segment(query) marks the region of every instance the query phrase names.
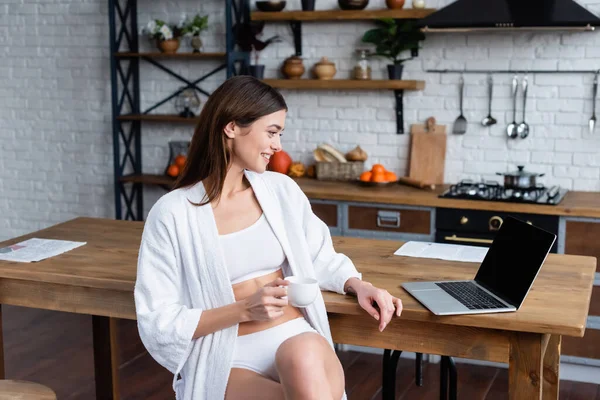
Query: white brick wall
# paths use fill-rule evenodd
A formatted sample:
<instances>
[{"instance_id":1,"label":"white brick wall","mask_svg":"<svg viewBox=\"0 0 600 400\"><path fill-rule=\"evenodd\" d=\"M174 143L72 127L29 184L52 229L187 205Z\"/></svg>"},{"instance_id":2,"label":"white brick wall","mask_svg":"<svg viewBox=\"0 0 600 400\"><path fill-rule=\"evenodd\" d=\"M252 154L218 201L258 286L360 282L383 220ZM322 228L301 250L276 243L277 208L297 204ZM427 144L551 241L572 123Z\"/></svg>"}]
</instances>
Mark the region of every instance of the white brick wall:
<instances>
[{"instance_id":1,"label":"white brick wall","mask_svg":"<svg viewBox=\"0 0 600 400\"><path fill-rule=\"evenodd\" d=\"M0 240L19 235L81 215L114 217L112 143L107 2L94 0L83 2L22 0L0 5L0 182ZM469 122L466 136L449 135L445 180L451 183L463 178L496 179L495 172L515 169L516 162L525 164L527 169L547 173L542 181L576 190L600 190L600 126L592 136L586 129L591 112L591 77L572 74L529 76L528 120L532 130L528 140L507 142L503 130L512 117L509 75L495 75L493 114L500 122L492 128L483 128L479 122L487 113L486 75L465 74L465 116ZM600 69L599 33L505 33L429 34L418 57L405 65L405 78L426 80L425 91L405 92L405 128L433 116L450 131L458 112L458 75L426 73L425 69L468 68ZM290 108L283 144L295 159L309 163L314 146L325 140L345 151L359 144L371 155L367 163L382 162L401 175L407 171L409 136L395 134L394 101L392 91L283 91ZM306 22L303 27L305 78L323 55L336 63L338 79L348 77L356 60L354 49L361 46L360 36L373 25L367 22ZM169 2L151 0L138 2L140 28L152 17L177 22L181 14L209 14L210 31L204 36L205 51L224 50L224 13L222 0ZM143 124L143 163L145 172L160 173L165 168L169 140L189 139L193 130L190 125ZM181 83L152 66L142 62L141 75L142 107L147 107L171 93ZM284 59L293 54L293 39L287 23L269 23L264 37L279 33L285 42L272 45L261 54L267 77L280 76L279 69ZM185 77L197 78L218 65L218 61L163 61ZM372 60L373 78L386 78L385 60ZM222 71L201 84L209 93L225 79ZM146 211L164 190L149 187L145 192ZM337 0L318 0L317 9L337 8ZM591 10L600 14L599 0L580 0ZM428 7L441 7L453 0L427 0ZM385 8L384 0L371 0L369 8ZM287 9L300 9L300 0L288 0ZM156 111L174 113L172 101ZM151 49L151 44L142 36L142 50ZM189 50L189 43L183 42L182 50Z\"/></svg>"}]
</instances>

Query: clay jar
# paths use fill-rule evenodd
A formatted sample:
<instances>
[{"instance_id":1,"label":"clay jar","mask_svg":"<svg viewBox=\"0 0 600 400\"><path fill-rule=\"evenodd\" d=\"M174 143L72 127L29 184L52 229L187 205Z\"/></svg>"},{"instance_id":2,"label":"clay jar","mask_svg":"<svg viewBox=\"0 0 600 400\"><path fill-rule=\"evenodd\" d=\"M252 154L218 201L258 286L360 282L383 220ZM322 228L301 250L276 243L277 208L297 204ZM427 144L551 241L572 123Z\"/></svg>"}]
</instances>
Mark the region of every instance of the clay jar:
<instances>
[{"instance_id":1,"label":"clay jar","mask_svg":"<svg viewBox=\"0 0 600 400\"><path fill-rule=\"evenodd\" d=\"M334 63L328 60L327 57L322 57L320 61L314 65L313 71L318 80L319 79L326 80L331 79L335 76L336 72L336 68Z\"/></svg>"},{"instance_id":2,"label":"clay jar","mask_svg":"<svg viewBox=\"0 0 600 400\"><path fill-rule=\"evenodd\" d=\"M386 0L386 6L390 9L401 9L404 7L405 1L406 0Z\"/></svg>"},{"instance_id":3,"label":"clay jar","mask_svg":"<svg viewBox=\"0 0 600 400\"><path fill-rule=\"evenodd\" d=\"M305 69L302 58L298 56L289 56L284 62L281 70L284 76L289 79L300 79L304 73Z\"/></svg>"}]
</instances>

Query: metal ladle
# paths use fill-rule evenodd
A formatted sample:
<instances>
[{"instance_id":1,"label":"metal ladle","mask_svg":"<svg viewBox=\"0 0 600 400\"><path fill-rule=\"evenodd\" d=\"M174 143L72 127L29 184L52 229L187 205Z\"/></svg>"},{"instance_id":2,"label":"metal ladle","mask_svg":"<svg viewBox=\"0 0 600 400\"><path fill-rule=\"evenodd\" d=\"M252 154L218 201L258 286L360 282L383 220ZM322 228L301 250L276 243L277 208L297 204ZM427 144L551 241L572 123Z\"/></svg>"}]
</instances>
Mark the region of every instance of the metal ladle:
<instances>
[{"instance_id":1,"label":"metal ladle","mask_svg":"<svg viewBox=\"0 0 600 400\"><path fill-rule=\"evenodd\" d=\"M482 121L482 125L485 126L489 126L493 125L497 123L497 120L491 116L492 100L493 79L491 75L488 77L488 81L489 89L488 87L489 103L489 107L488 116L483 119Z\"/></svg>"},{"instance_id":2,"label":"metal ladle","mask_svg":"<svg viewBox=\"0 0 600 400\"><path fill-rule=\"evenodd\" d=\"M516 75L515 75L512 82L513 96L513 121L507 127L506 131L509 138L513 139L518 137L516 118L516 108L517 96L518 80Z\"/></svg>"},{"instance_id":3,"label":"metal ladle","mask_svg":"<svg viewBox=\"0 0 600 400\"><path fill-rule=\"evenodd\" d=\"M593 87L593 109L592 116L589 121L589 127L590 133L593 133L595 127L596 119L595 108L596 110L596 102L598 83L598 74L600 73L600 69L599 71L597 71L594 78Z\"/></svg>"},{"instance_id":4,"label":"metal ladle","mask_svg":"<svg viewBox=\"0 0 600 400\"><path fill-rule=\"evenodd\" d=\"M517 128L517 131L519 135L522 139L526 138L529 134L529 127L527 123L525 121L525 110L527 93L528 85L527 77L524 77L522 84L523 90L523 122L520 123Z\"/></svg>"}]
</instances>

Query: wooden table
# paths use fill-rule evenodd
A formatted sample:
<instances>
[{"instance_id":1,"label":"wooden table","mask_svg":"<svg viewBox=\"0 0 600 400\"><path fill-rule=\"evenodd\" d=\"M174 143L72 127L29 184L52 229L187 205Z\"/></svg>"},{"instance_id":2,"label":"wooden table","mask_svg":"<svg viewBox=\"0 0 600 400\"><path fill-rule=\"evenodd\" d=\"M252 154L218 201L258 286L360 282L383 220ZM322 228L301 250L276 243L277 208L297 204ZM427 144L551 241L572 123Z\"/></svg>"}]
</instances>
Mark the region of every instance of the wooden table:
<instances>
[{"instance_id":1,"label":"wooden table","mask_svg":"<svg viewBox=\"0 0 600 400\"><path fill-rule=\"evenodd\" d=\"M401 281L473 278L477 264L394 256L394 252L403 242L341 237L334 237L335 248L352 258L366 280L402 299L405 308L400 318L395 317L382 334L378 331L376 322L361 309L355 298L328 292L324 292L334 342L509 363L509 399L527 399L558 398L560 344L562 335L583 336L585 328L597 259L590 257L550 254L521 309L513 313L435 317L400 287ZM115 318L136 319L133 297L138 251L143 226L142 222L87 218L76 219L21 237L0 243L0 248L31 237L84 241L88 244L54 258L31 264L0 262L0 304L6 304L92 315L97 399L119 399L118 376L112 366L116 351L113 344ZM0 378L4 378L4 367L1 326L0 327Z\"/></svg>"}]
</instances>

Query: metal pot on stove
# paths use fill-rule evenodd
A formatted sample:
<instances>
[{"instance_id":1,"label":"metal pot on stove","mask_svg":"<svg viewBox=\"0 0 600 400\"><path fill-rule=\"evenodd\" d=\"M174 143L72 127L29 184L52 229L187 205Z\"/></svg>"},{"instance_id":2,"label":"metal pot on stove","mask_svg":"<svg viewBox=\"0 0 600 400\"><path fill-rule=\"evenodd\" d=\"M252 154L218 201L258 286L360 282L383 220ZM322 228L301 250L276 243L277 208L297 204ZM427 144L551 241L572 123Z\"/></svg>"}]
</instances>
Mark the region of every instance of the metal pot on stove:
<instances>
[{"instance_id":1,"label":"metal pot on stove","mask_svg":"<svg viewBox=\"0 0 600 400\"><path fill-rule=\"evenodd\" d=\"M519 166L517 171L501 173L497 171L497 175L504 176L504 187L508 189L519 189L523 190L532 189L538 186L537 182L537 178L544 176L544 173L539 173L529 172L524 170L524 166Z\"/></svg>"}]
</instances>

